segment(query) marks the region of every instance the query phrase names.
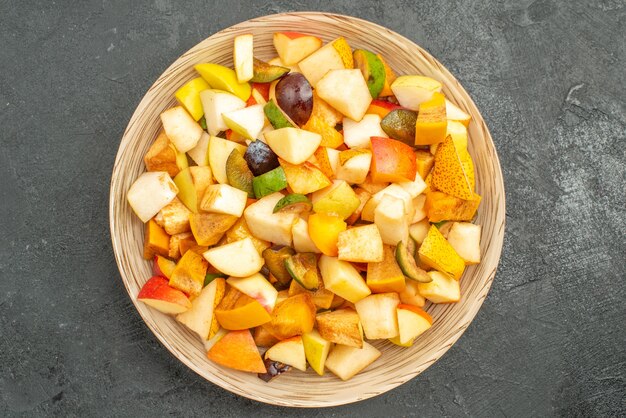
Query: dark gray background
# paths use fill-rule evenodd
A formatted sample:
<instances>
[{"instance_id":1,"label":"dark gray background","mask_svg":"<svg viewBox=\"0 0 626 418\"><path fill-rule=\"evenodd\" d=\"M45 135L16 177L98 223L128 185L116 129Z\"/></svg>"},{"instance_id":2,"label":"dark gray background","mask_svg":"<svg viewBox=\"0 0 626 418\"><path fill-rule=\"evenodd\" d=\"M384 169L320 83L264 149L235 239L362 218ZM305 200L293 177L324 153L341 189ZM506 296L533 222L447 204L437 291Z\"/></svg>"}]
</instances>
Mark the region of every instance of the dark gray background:
<instances>
[{"instance_id":1,"label":"dark gray background","mask_svg":"<svg viewBox=\"0 0 626 418\"><path fill-rule=\"evenodd\" d=\"M188 415L225 417L250 415L319 416L361 415L368 416L587 416L626 415L626 318L625 77L625 1L617 0L582 2L545 0L529 1L334 1L251 1L132 1L0 1L0 273L0 416ZM122 285L112 254L108 225L108 187L116 149L127 122L146 90L173 60L213 32L254 16L294 10L325 10L358 16L382 24L422 45L450 69L470 93L488 122L501 159L507 190L507 230L502 260L489 297L463 337L440 361L409 383L374 399L345 407L306 411L275 408L239 398L199 378L171 356L142 323Z\"/></svg>"}]
</instances>

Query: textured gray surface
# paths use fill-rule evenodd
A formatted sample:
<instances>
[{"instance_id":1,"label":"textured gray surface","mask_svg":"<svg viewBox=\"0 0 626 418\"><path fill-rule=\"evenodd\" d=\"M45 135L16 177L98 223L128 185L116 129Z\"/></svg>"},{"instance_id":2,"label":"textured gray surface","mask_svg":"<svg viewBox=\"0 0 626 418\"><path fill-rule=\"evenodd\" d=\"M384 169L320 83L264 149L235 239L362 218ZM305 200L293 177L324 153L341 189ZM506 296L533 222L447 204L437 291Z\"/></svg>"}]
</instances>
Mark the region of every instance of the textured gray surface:
<instances>
[{"instance_id":1,"label":"textured gray surface","mask_svg":"<svg viewBox=\"0 0 626 418\"><path fill-rule=\"evenodd\" d=\"M626 222L625 1L619 0L584 2L541 0L533 1L372 1L362 2L281 1L151 2L91 1L0 1L0 220L0 416L187 415L228 417L249 415L318 416L362 415L369 416L542 416L626 415ZM172 357L141 322L121 284L109 241L107 201L109 178L119 140L131 114L148 87L176 57L213 32L254 16L294 10L324 10L354 15L385 25L424 46L455 74L476 101L490 127L500 155L507 188L507 231L501 265L489 296L469 330L443 358L423 374L390 393L354 405L314 411L280 409L239 398L199 378Z\"/></svg>"}]
</instances>

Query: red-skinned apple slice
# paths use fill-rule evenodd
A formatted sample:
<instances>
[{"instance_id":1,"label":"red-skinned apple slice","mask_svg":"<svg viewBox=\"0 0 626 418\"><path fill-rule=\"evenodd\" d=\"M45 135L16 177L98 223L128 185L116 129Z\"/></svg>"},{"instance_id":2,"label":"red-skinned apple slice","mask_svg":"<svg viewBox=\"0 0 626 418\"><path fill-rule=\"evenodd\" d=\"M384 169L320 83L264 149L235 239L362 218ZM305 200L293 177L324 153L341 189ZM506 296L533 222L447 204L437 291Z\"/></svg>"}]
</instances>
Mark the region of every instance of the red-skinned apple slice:
<instances>
[{"instance_id":1,"label":"red-skinned apple slice","mask_svg":"<svg viewBox=\"0 0 626 418\"><path fill-rule=\"evenodd\" d=\"M138 294L136 299L158 310L163 313L170 314L178 314L186 311L191 307L191 303L186 295L181 291L170 287L167 279L158 276L154 276L146 282Z\"/></svg>"}]
</instances>

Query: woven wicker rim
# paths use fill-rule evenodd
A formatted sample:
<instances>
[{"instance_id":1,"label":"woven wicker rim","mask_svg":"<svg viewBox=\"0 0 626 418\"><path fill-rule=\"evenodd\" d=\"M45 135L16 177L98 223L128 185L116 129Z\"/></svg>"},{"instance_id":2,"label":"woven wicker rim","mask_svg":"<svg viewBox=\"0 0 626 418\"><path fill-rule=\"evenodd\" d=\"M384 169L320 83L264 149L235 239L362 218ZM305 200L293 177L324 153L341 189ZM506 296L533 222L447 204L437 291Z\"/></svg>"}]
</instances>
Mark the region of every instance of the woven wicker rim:
<instances>
[{"instance_id":1,"label":"woven wicker rim","mask_svg":"<svg viewBox=\"0 0 626 418\"><path fill-rule=\"evenodd\" d=\"M475 316L487 295L495 274L502 249L505 225L505 199L503 179L498 157L488 129L474 102L450 72L427 52L406 38L377 24L349 16L315 12L298 12L263 16L234 25L211 36L182 55L163 73L148 91L134 113L121 140L112 174L109 203L111 236L116 261L125 287L142 318L161 343L178 359L202 377L238 395L269 404L293 407L328 407L360 401L386 392L410 380L438 360L459 338ZM476 222L482 225L481 264L468 267L461 280L462 299L459 303L433 305L426 308L434 319L434 326L409 349L397 347L386 341L373 342L384 353L375 363L347 382L342 382L329 372L320 377L310 370L306 373L293 371L266 384L254 375L224 368L209 361L198 338L173 319L137 302L136 294L151 275L149 263L142 259L143 227L126 202L126 192L134 180L145 170L142 158L160 128L159 113L176 103L172 95L176 89L194 76L193 64L204 62L215 62L232 67L232 38L240 33L255 34L255 55L265 60L275 56L271 35L277 31L294 31L314 34L327 41L343 35L353 48L364 48L382 53L390 65L399 74L422 74L441 80L446 97L472 116L469 150L475 161L477 192L483 196Z\"/></svg>"}]
</instances>

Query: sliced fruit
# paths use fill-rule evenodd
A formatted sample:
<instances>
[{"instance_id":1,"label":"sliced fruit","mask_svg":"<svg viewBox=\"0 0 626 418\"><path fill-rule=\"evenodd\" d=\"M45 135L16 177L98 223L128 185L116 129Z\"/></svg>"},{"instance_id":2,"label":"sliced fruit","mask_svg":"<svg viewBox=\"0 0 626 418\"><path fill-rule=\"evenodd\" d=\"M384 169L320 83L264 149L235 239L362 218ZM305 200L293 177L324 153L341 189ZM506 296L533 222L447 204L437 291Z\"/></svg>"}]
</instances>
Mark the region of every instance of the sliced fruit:
<instances>
[{"instance_id":1,"label":"sliced fruit","mask_svg":"<svg viewBox=\"0 0 626 418\"><path fill-rule=\"evenodd\" d=\"M443 236L436 226L431 226L427 235L419 249L419 255L420 261L435 269L448 274L459 280L465 268L465 262Z\"/></svg>"},{"instance_id":2,"label":"sliced fruit","mask_svg":"<svg viewBox=\"0 0 626 418\"><path fill-rule=\"evenodd\" d=\"M388 245L383 245L383 259L379 262L369 262L367 268L366 283L373 293L402 292L405 288L405 278L402 271L398 265L392 247Z\"/></svg>"},{"instance_id":3,"label":"sliced fruit","mask_svg":"<svg viewBox=\"0 0 626 418\"><path fill-rule=\"evenodd\" d=\"M367 191L359 187L354 189L355 193L360 200L360 204L350 216L346 220L347 225L354 225L360 218L363 209L368 200L371 198L371 194Z\"/></svg>"},{"instance_id":4,"label":"sliced fruit","mask_svg":"<svg viewBox=\"0 0 626 418\"><path fill-rule=\"evenodd\" d=\"M239 278L235 277L230 277L226 282L227 284L250 297L256 300L269 312L271 312L276 303L278 292L267 280L264 276L259 273L252 274L254 275Z\"/></svg>"},{"instance_id":5,"label":"sliced fruit","mask_svg":"<svg viewBox=\"0 0 626 418\"><path fill-rule=\"evenodd\" d=\"M332 292L328 290L323 287L323 281L320 280L318 284L318 289L313 291L308 290L301 286L296 280L292 280L289 286L289 296L296 295L302 293L307 293L310 295L313 302L318 309L330 309L332 305L335 296Z\"/></svg>"},{"instance_id":6,"label":"sliced fruit","mask_svg":"<svg viewBox=\"0 0 626 418\"><path fill-rule=\"evenodd\" d=\"M225 169L228 183L232 186L246 193L249 198L254 198L255 196L252 183L254 175L248 166L241 152L237 149L233 149L226 162Z\"/></svg>"},{"instance_id":7,"label":"sliced fruit","mask_svg":"<svg viewBox=\"0 0 626 418\"><path fill-rule=\"evenodd\" d=\"M280 341L268 349L265 354L265 358L289 365L301 371L306 371L306 367L307 365L304 345L302 337L299 335Z\"/></svg>"},{"instance_id":8,"label":"sliced fruit","mask_svg":"<svg viewBox=\"0 0 626 418\"><path fill-rule=\"evenodd\" d=\"M432 95L436 92L440 92L442 88L442 83L429 77L413 75L399 76L391 85L391 89L399 102L402 106L411 110L417 111L421 103L431 99Z\"/></svg>"},{"instance_id":9,"label":"sliced fruit","mask_svg":"<svg viewBox=\"0 0 626 418\"><path fill-rule=\"evenodd\" d=\"M161 132L156 139L147 152L144 157L144 161L147 171L166 171L172 178L181 170L187 167L187 160L183 153L178 152L175 147L164 132Z\"/></svg>"},{"instance_id":10,"label":"sliced fruit","mask_svg":"<svg viewBox=\"0 0 626 418\"><path fill-rule=\"evenodd\" d=\"M286 196L279 200L274 208L273 213L280 212L299 214L304 212L308 212L312 209L312 205L310 201L304 194L293 193Z\"/></svg>"},{"instance_id":11,"label":"sliced fruit","mask_svg":"<svg viewBox=\"0 0 626 418\"><path fill-rule=\"evenodd\" d=\"M353 189L345 180L334 180L331 185L314 193L311 198L313 205L313 209L316 213L330 215L336 215L343 219L347 218L359 207L360 201Z\"/></svg>"},{"instance_id":12,"label":"sliced fruit","mask_svg":"<svg viewBox=\"0 0 626 418\"><path fill-rule=\"evenodd\" d=\"M409 222L404 203L401 199L391 195L384 195L374 212L374 224L380 232L382 242L388 245L394 245L400 242L406 243L408 239L408 230Z\"/></svg>"},{"instance_id":13,"label":"sliced fruit","mask_svg":"<svg viewBox=\"0 0 626 418\"><path fill-rule=\"evenodd\" d=\"M200 205L201 210L208 212L224 214L239 217L242 215L246 205L247 199L247 193L241 190L226 184L209 185L205 192L204 197Z\"/></svg>"},{"instance_id":14,"label":"sliced fruit","mask_svg":"<svg viewBox=\"0 0 626 418\"><path fill-rule=\"evenodd\" d=\"M431 276L432 281L428 283L418 283L419 294L433 303L447 303L458 302L460 299L460 288L459 281L448 275L434 270L427 273Z\"/></svg>"},{"instance_id":15,"label":"sliced fruit","mask_svg":"<svg viewBox=\"0 0 626 418\"><path fill-rule=\"evenodd\" d=\"M415 144L416 132L415 130L417 118L417 112L411 110L399 108L391 111L381 120L381 129L390 137L411 146Z\"/></svg>"},{"instance_id":16,"label":"sliced fruit","mask_svg":"<svg viewBox=\"0 0 626 418\"><path fill-rule=\"evenodd\" d=\"M270 320L270 315L266 309L256 300L232 287L229 287L228 290L214 312L218 322L224 328L230 330L239 330L256 327L266 323Z\"/></svg>"},{"instance_id":17,"label":"sliced fruit","mask_svg":"<svg viewBox=\"0 0 626 418\"><path fill-rule=\"evenodd\" d=\"M296 127L295 123L291 121L285 113L278 106L271 98L264 106L263 110L265 115L271 124L274 129L278 129L290 127Z\"/></svg>"},{"instance_id":18,"label":"sliced fruit","mask_svg":"<svg viewBox=\"0 0 626 418\"><path fill-rule=\"evenodd\" d=\"M221 138L212 136L209 142L209 162L213 175L218 182L222 184L227 184L228 180L226 172L226 163L231 153L235 149L242 153L246 153L246 147L238 143Z\"/></svg>"},{"instance_id":19,"label":"sliced fruit","mask_svg":"<svg viewBox=\"0 0 626 418\"><path fill-rule=\"evenodd\" d=\"M350 184L361 184L366 178L370 169L372 158L372 154L370 150L364 149L348 149L350 150L341 151L339 156L340 162L335 173L335 177L340 180L343 180Z\"/></svg>"},{"instance_id":20,"label":"sliced fruit","mask_svg":"<svg viewBox=\"0 0 626 418\"><path fill-rule=\"evenodd\" d=\"M400 344L407 344L426 331L432 326L432 317L425 311L418 307L411 305L400 304L397 308L397 316L399 328L399 336Z\"/></svg>"},{"instance_id":21,"label":"sliced fruit","mask_svg":"<svg viewBox=\"0 0 626 418\"><path fill-rule=\"evenodd\" d=\"M313 100L314 98L313 107L311 117L317 117L323 121L332 128L335 128L337 124L341 123L343 119L343 115L339 111L335 109L320 97L316 89L313 92ZM327 146L333 146L329 145L324 145Z\"/></svg>"},{"instance_id":22,"label":"sliced fruit","mask_svg":"<svg viewBox=\"0 0 626 418\"><path fill-rule=\"evenodd\" d=\"M282 340L298 335L310 332L313 328L315 320L316 307L313 303L310 295L306 293L302 293L297 295L292 296L277 304L271 314L271 321L263 325L269 333Z\"/></svg>"},{"instance_id":23,"label":"sliced fruit","mask_svg":"<svg viewBox=\"0 0 626 418\"><path fill-rule=\"evenodd\" d=\"M425 304L425 299L419 292L419 287L418 285L420 282L410 280L406 282L405 289L399 293L401 303L406 304L413 305L419 307L423 307Z\"/></svg>"},{"instance_id":24,"label":"sliced fruit","mask_svg":"<svg viewBox=\"0 0 626 418\"><path fill-rule=\"evenodd\" d=\"M382 61L377 56L371 52L366 50L359 49L354 51L353 56L355 69L356 67L361 71L366 82L372 98L376 99L380 94L384 86L386 75L385 68Z\"/></svg>"},{"instance_id":25,"label":"sliced fruit","mask_svg":"<svg viewBox=\"0 0 626 418\"><path fill-rule=\"evenodd\" d=\"M210 139L210 135L205 132L204 131L202 135L195 147L187 152L188 156L199 166L209 166L208 153L208 147Z\"/></svg>"},{"instance_id":26,"label":"sliced fruit","mask_svg":"<svg viewBox=\"0 0 626 418\"><path fill-rule=\"evenodd\" d=\"M432 178L433 186L439 190L458 198L466 200L472 199L474 194L466 172L461 160L455 144L449 135L438 148L435 157L435 164L433 170Z\"/></svg>"},{"instance_id":27,"label":"sliced fruit","mask_svg":"<svg viewBox=\"0 0 626 418\"><path fill-rule=\"evenodd\" d=\"M180 248L180 244L185 241L189 240L195 242L192 232L185 232L168 237L169 239L168 248L166 253L161 255L166 256L171 259L177 260L181 257Z\"/></svg>"},{"instance_id":28,"label":"sliced fruit","mask_svg":"<svg viewBox=\"0 0 626 418\"><path fill-rule=\"evenodd\" d=\"M419 268L416 263L414 253L409 251L406 244L400 241L396 247L395 252L395 258L404 275L408 278L416 281L426 283L432 280L423 269Z\"/></svg>"},{"instance_id":29,"label":"sliced fruit","mask_svg":"<svg viewBox=\"0 0 626 418\"><path fill-rule=\"evenodd\" d=\"M291 229L297 217L297 214L280 212L274 213L273 210L277 202L285 196L279 193L275 193L264 197L246 208L244 214L247 225L254 236L260 239L280 245L291 245Z\"/></svg>"},{"instance_id":30,"label":"sliced fruit","mask_svg":"<svg viewBox=\"0 0 626 418\"><path fill-rule=\"evenodd\" d=\"M316 321L320 336L329 342L361 348L363 345L363 332L359 317L355 310L347 308L317 314Z\"/></svg>"},{"instance_id":31,"label":"sliced fruit","mask_svg":"<svg viewBox=\"0 0 626 418\"><path fill-rule=\"evenodd\" d=\"M297 252L310 252L319 253L321 252L317 247L310 237L308 230L308 222L301 218L297 218L292 228L293 239L293 243L294 247Z\"/></svg>"},{"instance_id":32,"label":"sliced fruit","mask_svg":"<svg viewBox=\"0 0 626 418\"><path fill-rule=\"evenodd\" d=\"M430 99L421 103L420 105L415 127L415 145L425 145L438 144L444 140L447 132L447 122L445 108L445 96L441 93L435 92Z\"/></svg>"},{"instance_id":33,"label":"sliced fruit","mask_svg":"<svg viewBox=\"0 0 626 418\"><path fill-rule=\"evenodd\" d=\"M382 261L384 256L383 251L383 242L378 229L374 224L353 227L339 233L337 246L338 248L338 259L347 261L365 263Z\"/></svg>"},{"instance_id":34,"label":"sliced fruit","mask_svg":"<svg viewBox=\"0 0 626 418\"><path fill-rule=\"evenodd\" d=\"M253 75L253 34L242 34L244 35L239 35L234 38L234 45L233 58L237 81L240 83L246 83L252 79Z\"/></svg>"},{"instance_id":35,"label":"sliced fruit","mask_svg":"<svg viewBox=\"0 0 626 418\"><path fill-rule=\"evenodd\" d=\"M179 192L177 196L184 205L192 212L197 212L201 200L207 187L212 184L212 170L206 166L193 166L180 171L174 179L174 182L178 188Z\"/></svg>"},{"instance_id":36,"label":"sliced fruit","mask_svg":"<svg viewBox=\"0 0 626 418\"><path fill-rule=\"evenodd\" d=\"M167 280L158 276L154 276L143 285L137 297L138 300L166 314L178 314L187 311L192 305L187 296L180 290L170 287Z\"/></svg>"},{"instance_id":37,"label":"sliced fruit","mask_svg":"<svg viewBox=\"0 0 626 418\"><path fill-rule=\"evenodd\" d=\"M423 150L415 150L417 171L424 180L427 176L431 171L431 170L434 165L434 155L427 151Z\"/></svg>"},{"instance_id":38,"label":"sliced fruit","mask_svg":"<svg viewBox=\"0 0 626 418\"><path fill-rule=\"evenodd\" d=\"M165 232L169 235L174 235L180 233L190 231L189 218L189 214L191 213L183 203L177 198L176 198L163 208L159 212L154 218L157 223L164 228Z\"/></svg>"},{"instance_id":39,"label":"sliced fruit","mask_svg":"<svg viewBox=\"0 0 626 418\"><path fill-rule=\"evenodd\" d=\"M272 275L283 285L287 285L291 279L291 276L285 265L285 260L289 258L290 256L295 255L294 249L288 246L280 246L275 245L263 251L262 255L266 265Z\"/></svg>"},{"instance_id":40,"label":"sliced fruit","mask_svg":"<svg viewBox=\"0 0 626 418\"><path fill-rule=\"evenodd\" d=\"M219 340L212 347L207 353L207 357L211 360L223 366L242 371L257 373L267 373L266 368L249 330L245 329L240 331L230 331Z\"/></svg>"},{"instance_id":41,"label":"sliced fruit","mask_svg":"<svg viewBox=\"0 0 626 418\"><path fill-rule=\"evenodd\" d=\"M411 147L399 141L389 138L373 137L370 139L373 155L371 169L372 181L377 182L414 181L416 174L415 154Z\"/></svg>"},{"instance_id":42,"label":"sliced fruit","mask_svg":"<svg viewBox=\"0 0 626 418\"><path fill-rule=\"evenodd\" d=\"M221 114L245 108L246 103L238 97L232 94L222 90L209 89L201 92L200 97L203 107L206 124L208 133L212 136L217 135L220 131L225 131L228 127Z\"/></svg>"},{"instance_id":43,"label":"sliced fruit","mask_svg":"<svg viewBox=\"0 0 626 418\"><path fill-rule=\"evenodd\" d=\"M258 137L265 123L264 106L260 104L256 104L245 108L223 113L222 116L227 127L247 139L255 140Z\"/></svg>"},{"instance_id":44,"label":"sliced fruit","mask_svg":"<svg viewBox=\"0 0 626 418\"><path fill-rule=\"evenodd\" d=\"M386 117L390 112L396 109L400 109L402 107L386 100L374 99L370 104L366 113L371 114L378 115L382 119Z\"/></svg>"},{"instance_id":45,"label":"sliced fruit","mask_svg":"<svg viewBox=\"0 0 626 418\"><path fill-rule=\"evenodd\" d=\"M190 224L193 235L198 244L204 246L211 246L218 243L226 231L232 227L237 221L237 217L229 214L209 213L203 213L193 214L193 213L189 215Z\"/></svg>"},{"instance_id":46,"label":"sliced fruit","mask_svg":"<svg viewBox=\"0 0 626 418\"><path fill-rule=\"evenodd\" d=\"M307 161L296 165L279 158L279 162L284 171L287 183L293 192L297 194L308 194L324 188L331 185L331 181L315 166Z\"/></svg>"},{"instance_id":47,"label":"sliced fruit","mask_svg":"<svg viewBox=\"0 0 626 418\"><path fill-rule=\"evenodd\" d=\"M438 222L446 220L455 221L469 221L473 219L479 206L481 199L480 195L474 193L473 198L469 200L465 200L437 191L430 191L426 196L425 209L430 222Z\"/></svg>"},{"instance_id":48,"label":"sliced fruit","mask_svg":"<svg viewBox=\"0 0 626 418\"><path fill-rule=\"evenodd\" d=\"M334 128L335 127L330 125L323 119L316 115L312 115L302 129L319 134L322 138L320 145L326 147L333 148L337 148L344 142L343 135Z\"/></svg>"},{"instance_id":49,"label":"sliced fruit","mask_svg":"<svg viewBox=\"0 0 626 418\"><path fill-rule=\"evenodd\" d=\"M382 62L385 69L385 80L383 88L379 96L384 97L393 96L393 92L391 89L391 85L397 77L395 73L387 63L381 54L377 54L377 56Z\"/></svg>"},{"instance_id":50,"label":"sliced fruit","mask_svg":"<svg viewBox=\"0 0 626 418\"><path fill-rule=\"evenodd\" d=\"M344 118L343 125L344 143L350 148L370 148L370 137L374 136L379 137L385 137L387 136L381 128L381 120L380 116L373 114L367 114L358 122L355 121L349 118Z\"/></svg>"},{"instance_id":51,"label":"sliced fruit","mask_svg":"<svg viewBox=\"0 0 626 418\"><path fill-rule=\"evenodd\" d=\"M465 262L466 265L479 264L481 259L480 248L481 226L469 223L461 222L454 222L448 234L447 239L450 244L459 255Z\"/></svg>"},{"instance_id":52,"label":"sliced fruit","mask_svg":"<svg viewBox=\"0 0 626 418\"><path fill-rule=\"evenodd\" d=\"M290 65L297 63L317 50L322 46L322 41L320 38L310 35L293 32L275 32L273 38L273 44L280 58L285 64Z\"/></svg>"},{"instance_id":53,"label":"sliced fruit","mask_svg":"<svg viewBox=\"0 0 626 418\"><path fill-rule=\"evenodd\" d=\"M218 247L210 249L203 254L204 258L217 269L222 272L231 276L240 277L244 277L249 276L260 271L264 263L250 238L245 239Z\"/></svg>"},{"instance_id":54,"label":"sliced fruit","mask_svg":"<svg viewBox=\"0 0 626 418\"><path fill-rule=\"evenodd\" d=\"M272 65L256 58L254 58L253 63L253 76L250 81L257 83L269 83L280 78L286 74L289 73L290 69L286 67L276 65ZM254 96L254 87L252 93Z\"/></svg>"},{"instance_id":55,"label":"sliced fruit","mask_svg":"<svg viewBox=\"0 0 626 418\"><path fill-rule=\"evenodd\" d=\"M190 115L182 106L177 106L163 112L160 116L164 130L167 136L172 142L178 151L184 153L194 148L204 132L201 126Z\"/></svg>"},{"instance_id":56,"label":"sliced fruit","mask_svg":"<svg viewBox=\"0 0 626 418\"><path fill-rule=\"evenodd\" d=\"M468 126L471 119L471 116L462 110L456 105L447 99L446 100L446 111L447 119L451 121L457 121L461 123L466 126Z\"/></svg>"},{"instance_id":57,"label":"sliced fruit","mask_svg":"<svg viewBox=\"0 0 626 418\"><path fill-rule=\"evenodd\" d=\"M348 262L337 259L339 258L322 255L319 261L319 267L324 283L325 288L345 299L353 303L357 302L371 293L364 280L354 266Z\"/></svg>"},{"instance_id":58,"label":"sliced fruit","mask_svg":"<svg viewBox=\"0 0 626 418\"><path fill-rule=\"evenodd\" d=\"M410 223L414 224L420 221L425 218L426 218L427 214L425 207L426 195L421 194L413 199L414 214Z\"/></svg>"},{"instance_id":59,"label":"sliced fruit","mask_svg":"<svg viewBox=\"0 0 626 418\"><path fill-rule=\"evenodd\" d=\"M169 279L176 265L174 261L168 259L160 255L155 255L153 261L153 275L163 277Z\"/></svg>"},{"instance_id":60,"label":"sliced fruit","mask_svg":"<svg viewBox=\"0 0 626 418\"><path fill-rule=\"evenodd\" d=\"M332 70L343 69L352 69L354 66L351 48L343 37L339 37L320 48L304 59L298 62L300 69L312 86L317 88L317 84L325 74Z\"/></svg>"},{"instance_id":61,"label":"sliced fruit","mask_svg":"<svg viewBox=\"0 0 626 418\"><path fill-rule=\"evenodd\" d=\"M188 82L176 91L175 96L177 100L181 103L193 118L197 121L204 115L204 113L199 95L201 91L211 88L202 77L197 77Z\"/></svg>"},{"instance_id":62,"label":"sliced fruit","mask_svg":"<svg viewBox=\"0 0 626 418\"><path fill-rule=\"evenodd\" d=\"M185 312L177 315L176 319L200 336L203 341L208 340L216 334L219 328L219 324L214 316L214 310L220 302L224 295L226 287L225 282L223 278L215 278L210 284L203 288L199 295L193 299L191 308Z\"/></svg>"},{"instance_id":63,"label":"sliced fruit","mask_svg":"<svg viewBox=\"0 0 626 418\"><path fill-rule=\"evenodd\" d=\"M422 220L409 226L409 234L412 239L417 243L415 244L421 245L423 241L427 236L430 225L429 221L426 219Z\"/></svg>"},{"instance_id":64,"label":"sliced fruit","mask_svg":"<svg viewBox=\"0 0 626 418\"><path fill-rule=\"evenodd\" d=\"M259 176L278 167L279 167L278 156L272 151L268 145L261 141L256 140L251 143L250 144L244 155L244 157L250 169L255 176Z\"/></svg>"},{"instance_id":65,"label":"sliced fruit","mask_svg":"<svg viewBox=\"0 0 626 418\"><path fill-rule=\"evenodd\" d=\"M176 196L178 192L178 188L167 172L145 172L138 177L127 192L127 200L135 213L144 223L149 221L153 217L164 207L172 201Z\"/></svg>"},{"instance_id":66,"label":"sliced fruit","mask_svg":"<svg viewBox=\"0 0 626 418\"><path fill-rule=\"evenodd\" d=\"M284 261L285 267L292 278L307 290L315 291L319 287L321 280L317 265L317 256L313 253L299 253L288 257Z\"/></svg>"},{"instance_id":67,"label":"sliced fruit","mask_svg":"<svg viewBox=\"0 0 626 418\"><path fill-rule=\"evenodd\" d=\"M338 254L338 250L337 246L339 233L346 230L347 224L343 221L341 217L319 213L314 213L309 216L308 223L308 229L309 235L314 244L324 254L332 256L336 256Z\"/></svg>"},{"instance_id":68,"label":"sliced fruit","mask_svg":"<svg viewBox=\"0 0 626 418\"><path fill-rule=\"evenodd\" d=\"M186 293L194 296L199 294L203 287L205 275L208 265L206 261L199 255L192 251L187 251L178 262L173 272L169 281L169 285Z\"/></svg>"},{"instance_id":69,"label":"sliced fruit","mask_svg":"<svg viewBox=\"0 0 626 418\"><path fill-rule=\"evenodd\" d=\"M236 73L231 69L218 64L208 63L194 65L196 70L207 82L213 89L220 89L231 93L237 96L245 102L249 97L251 93L251 88L249 83L239 83Z\"/></svg>"},{"instance_id":70,"label":"sliced fruit","mask_svg":"<svg viewBox=\"0 0 626 418\"><path fill-rule=\"evenodd\" d=\"M325 364L326 368L343 380L348 380L374 362L382 353L370 344L364 342L362 349L357 348L344 345L337 345L332 349L327 358Z\"/></svg>"},{"instance_id":71,"label":"sliced fruit","mask_svg":"<svg viewBox=\"0 0 626 418\"><path fill-rule=\"evenodd\" d=\"M315 329L302 335L302 340L304 347L306 359L309 364L320 376L324 374L324 365L332 344L323 338L321 336Z\"/></svg>"},{"instance_id":72,"label":"sliced fruit","mask_svg":"<svg viewBox=\"0 0 626 418\"><path fill-rule=\"evenodd\" d=\"M313 95L311 86L305 77L300 73L290 73L284 77L276 84L275 91L277 105L286 113L290 120L301 126L307 122L312 112L313 106Z\"/></svg>"},{"instance_id":73,"label":"sliced fruit","mask_svg":"<svg viewBox=\"0 0 626 418\"><path fill-rule=\"evenodd\" d=\"M277 192L286 188L288 184L284 169L281 166L274 169L254 178L252 183L254 192L256 198L262 198L266 196Z\"/></svg>"},{"instance_id":74,"label":"sliced fruit","mask_svg":"<svg viewBox=\"0 0 626 418\"><path fill-rule=\"evenodd\" d=\"M248 227L245 218L241 217L237 221L225 234L223 239L220 242L220 244L226 244L241 240L249 237L252 241L255 247L260 255L266 249L270 247L270 243L253 236L251 231Z\"/></svg>"},{"instance_id":75,"label":"sliced fruit","mask_svg":"<svg viewBox=\"0 0 626 418\"><path fill-rule=\"evenodd\" d=\"M368 200L363 209L361 215L362 220L370 222L375 222L375 210L386 194L402 200L405 212L409 216L413 211L413 202L411 197L405 189L394 182L376 193ZM395 244L389 244L394 246Z\"/></svg>"},{"instance_id":76,"label":"sliced fruit","mask_svg":"<svg viewBox=\"0 0 626 418\"><path fill-rule=\"evenodd\" d=\"M332 70L327 73L323 77L315 86L320 97L344 115L358 122L362 119L370 104L372 99L365 81L362 74L359 70L342 69L340 70Z\"/></svg>"},{"instance_id":77,"label":"sliced fruit","mask_svg":"<svg viewBox=\"0 0 626 418\"><path fill-rule=\"evenodd\" d=\"M272 335L263 327L259 326L254 329L254 340L256 345L260 347L266 347L268 348L280 341Z\"/></svg>"},{"instance_id":78,"label":"sliced fruit","mask_svg":"<svg viewBox=\"0 0 626 418\"><path fill-rule=\"evenodd\" d=\"M369 339L378 339L393 338L399 334L396 309L400 301L397 293L383 293L370 295L362 299L355 303L356 310L359 316L365 335Z\"/></svg>"},{"instance_id":79,"label":"sliced fruit","mask_svg":"<svg viewBox=\"0 0 626 418\"><path fill-rule=\"evenodd\" d=\"M321 140L321 136L315 133L295 128L283 128L265 133L265 139L270 148L281 158L292 164L300 164L311 157L320 144Z\"/></svg>"}]
</instances>

